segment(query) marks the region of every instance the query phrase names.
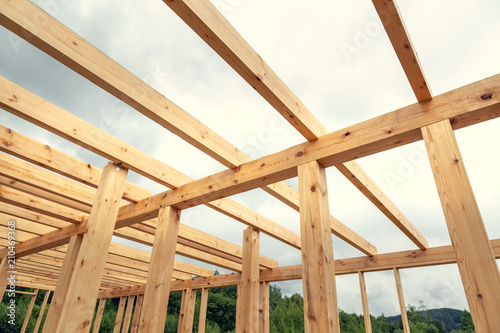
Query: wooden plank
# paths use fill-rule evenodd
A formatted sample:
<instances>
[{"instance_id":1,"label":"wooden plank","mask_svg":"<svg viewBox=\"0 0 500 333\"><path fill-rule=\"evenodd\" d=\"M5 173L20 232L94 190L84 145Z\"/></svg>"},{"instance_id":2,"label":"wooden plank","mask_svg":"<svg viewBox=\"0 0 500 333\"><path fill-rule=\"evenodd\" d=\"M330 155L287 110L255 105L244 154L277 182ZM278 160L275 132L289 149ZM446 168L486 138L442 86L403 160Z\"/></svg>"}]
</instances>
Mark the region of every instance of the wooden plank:
<instances>
[{"instance_id":1,"label":"wooden plank","mask_svg":"<svg viewBox=\"0 0 500 333\"><path fill-rule=\"evenodd\" d=\"M107 299L105 298L100 298L99 301L98 309L97 310L94 322L93 327L92 333L98 333L101 323L104 310Z\"/></svg>"},{"instance_id":2,"label":"wooden plank","mask_svg":"<svg viewBox=\"0 0 500 333\"><path fill-rule=\"evenodd\" d=\"M210 2L201 0L202 1L163 1L185 22L244 79L308 140L315 140L324 131L324 127L293 93L224 17Z\"/></svg>"},{"instance_id":3,"label":"wooden plank","mask_svg":"<svg viewBox=\"0 0 500 333\"><path fill-rule=\"evenodd\" d=\"M374 5L390 40L416 97L419 102L427 101L432 99L432 95L415 49L407 31L406 27L396 1L388 0L373 0Z\"/></svg>"},{"instance_id":4,"label":"wooden plank","mask_svg":"<svg viewBox=\"0 0 500 333\"><path fill-rule=\"evenodd\" d=\"M206 324L206 320L208 301L208 295L209 289L207 288L202 288L201 291L200 309L199 312L198 329L198 333L204 333L205 331Z\"/></svg>"},{"instance_id":5,"label":"wooden plank","mask_svg":"<svg viewBox=\"0 0 500 333\"><path fill-rule=\"evenodd\" d=\"M364 272L359 271L358 274L361 296L363 311L364 318L365 332L368 333L372 333L371 319L370 315L369 306L366 288Z\"/></svg>"},{"instance_id":6,"label":"wooden plank","mask_svg":"<svg viewBox=\"0 0 500 333\"><path fill-rule=\"evenodd\" d=\"M35 289L34 294L36 294L31 297L31 300L25 316L23 324L20 332L23 333L25 333L29 320L30 319L33 307L38 293L38 289Z\"/></svg>"},{"instance_id":7,"label":"wooden plank","mask_svg":"<svg viewBox=\"0 0 500 333\"><path fill-rule=\"evenodd\" d=\"M3 257L0 262L0 291L2 299L7 287L9 283L8 278L9 277L8 272L8 257Z\"/></svg>"},{"instance_id":8,"label":"wooden plank","mask_svg":"<svg viewBox=\"0 0 500 333\"><path fill-rule=\"evenodd\" d=\"M37 320L33 333L38 333L43 317L45 313L46 306L51 292L50 290L46 290L43 302L40 308L39 314Z\"/></svg>"},{"instance_id":9,"label":"wooden plank","mask_svg":"<svg viewBox=\"0 0 500 333\"><path fill-rule=\"evenodd\" d=\"M112 160L121 162L132 170L170 188L175 188L183 184L189 183L192 179L158 160L115 138L107 133L50 103L1 77L0 78L0 107L20 117L44 128L74 143ZM299 236L280 225L255 213L239 214L245 207L228 198L222 200L227 211L224 213L248 225L254 226L274 238L297 247ZM15 95L18 102L13 103L11 95ZM216 206L220 208L221 204L208 205L213 208ZM157 212L150 217L157 217ZM9 86L3 86L3 82ZM96 136L99 140L95 141Z\"/></svg>"},{"instance_id":10,"label":"wooden plank","mask_svg":"<svg viewBox=\"0 0 500 333\"><path fill-rule=\"evenodd\" d=\"M128 333L132 316L132 310L134 306L135 296L129 296L128 298L126 312L125 311L125 316L123 322L122 332Z\"/></svg>"},{"instance_id":11,"label":"wooden plank","mask_svg":"<svg viewBox=\"0 0 500 333\"><path fill-rule=\"evenodd\" d=\"M433 173L451 240L453 245L461 278L475 327L477 331L491 332L500 327L500 317L498 313L500 306L500 274L490 242L476 201L452 127L449 121L445 120L428 126L422 129Z\"/></svg>"},{"instance_id":12,"label":"wooden plank","mask_svg":"<svg viewBox=\"0 0 500 333\"><path fill-rule=\"evenodd\" d=\"M259 333L269 333L269 326L270 322L269 315L269 291L270 293L269 286L269 282L260 282L259 285Z\"/></svg>"},{"instance_id":13,"label":"wooden plank","mask_svg":"<svg viewBox=\"0 0 500 333\"><path fill-rule=\"evenodd\" d=\"M114 326L113 333L120 333L122 324L125 307L127 301L127 297L124 297L124 296L120 298L120 300L117 312Z\"/></svg>"},{"instance_id":14,"label":"wooden plank","mask_svg":"<svg viewBox=\"0 0 500 333\"><path fill-rule=\"evenodd\" d=\"M151 261L144 296L143 306L146 311L142 311L139 328L139 332L163 332L166 319L166 312L168 304L168 296L170 292L171 276L173 268L177 238L180 222L180 211L172 207L168 206L160 210L152 252Z\"/></svg>"},{"instance_id":15,"label":"wooden plank","mask_svg":"<svg viewBox=\"0 0 500 333\"><path fill-rule=\"evenodd\" d=\"M238 316L237 314L235 332L257 332L259 328L259 267L258 262L260 247L260 236L259 231L249 227L243 231L243 261L240 286L240 291L237 300Z\"/></svg>"},{"instance_id":16,"label":"wooden plank","mask_svg":"<svg viewBox=\"0 0 500 333\"><path fill-rule=\"evenodd\" d=\"M65 299L67 295L71 281L71 277L75 268L77 258L81 245L83 239L83 235L77 234L71 238L66 253L64 261L57 283L56 287L42 331L44 333L52 333L56 331L60 319L64 304Z\"/></svg>"},{"instance_id":17,"label":"wooden plank","mask_svg":"<svg viewBox=\"0 0 500 333\"><path fill-rule=\"evenodd\" d=\"M106 260L105 253L109 248L118 210L120 200L123 193L123 187L128 170L110 162L104 169L87 225L88 233L84 235L76 261L78 263L73 272L61 315L56 332L75 332L83 330L88 330L92 320L99 287Z\"/></svg>"},{"instance_id":18,"label":"wooden plank","mask_svg":"<svg viewBox=\"0 0 500 333\"><path fill-rule=\"evenodd\" d=\"M142 294L137 295L137 296L134 313L131 328L130 333L137 333L139 323L140 315L142 307L143 301L143 294Z\"/></svg>"},{"instance_id":19,"label":"wooden plank","mask_svg":"<svg viewBox=\"0 0 500 333\"><path fill-rule=\"evenodd\" d=\"M196 299L196 290L192 289L185 289L182 293L181 305L179 317L178 328L178 332L185 333L191 333L193 329L193 325Z\"/></svg>"},{"instance_id":20,"label":"wooden plank","mask_svg":"<svg viewBox=\"0 0 500 333\"><path fill-rule=\"evenodd\" d=\"M24 160L64 176L92 187L97 188L102 173L101 169L62 152L52 147L37 141L11 129L4 126L0 125L0 150ZM123 199L133 202L135 202L151 195L150 191L140 188L139 186L127 181L124 187Z\"/></svg>"},{"instance_id":21,"label":"wooden plank","mask_svg":"<svg viewBox=\"0 0 500 333\"><path fill-rule=\"evenodd\" d=\"M426 239L376 184L361 168L357 163L352 161L336 166L339 171L348 179L378 208L411 240L421 249L424 250L429 247Z\"/></svg>"},{"instance_id":22,"label":"wooden plank","mask_svg":"<svg viewBox=\"0 0 500 333\"><path fill-rule=\"evenodd\" d=\"M297 166L317 159L325 168L423 139L420 128L440 120L453 118L453 128L461 128L500 116L500 74L450 92L437 96L430 102L412 105L326 135L315 141L304 143L244 164L234 169L220 172L179 187L175 190L163 192L120 209L119 220L125 224L134 223L154 216L161 205L173 205L182 209L211 201L218 198L239 193L281 180L297 176Z\"/></svg>"},{"instance_id":23,"label":"wooden plank","mask_svg":"<svg viewBox=\"0 0 500 333\"><path fill-rule=\"evenodd\" d=\"M62 228L68 226L68 223L58 219L26 209L7 204L2 204L0 207L0 212L13 216L36 222L40 224L55 228Z\"/></svg>"},{"instance_id":24,"label":"wooden plank","mask_svg":"<svg viewBox=\"0 0 500 333\"><path fill-rule=\"evenodd\" d=\"M330 218L325 169L315 161L299 166L298 170L299 178L299 190L301 205L300 218L301 222L302 254L302 265L304 308L304 322L305 332L340 332L340 324L338 314L338 309L332 241L330 229Z\"/></svg>"},{"instance_id":25,"label":"wooden plank","mask_svg":"<svg viewBox=\"0 0 500 333\"><path fill-rule=\"evenodd\" d=\"M401 316L403 327L405 333L410 333L410 329L409 324L404 296L399 269L394 267L393 271L394 271L396 285L397 289L399 305L400 305Z\"/></svg>"},{"instance_id":26,"label":"wooden plank","mask_svg":"<svg viewBox=\"0 0 500 333\"><path fill-rule=\"evenodd\" d=\"M46 215L65 221L77 224L82 222L87 218L88 214L83 213L74 209L55 203L51 201L33 196L17 190L0 185L0 202L4 202L15 206L30 210Z\"/></svg>"}]
</instances>

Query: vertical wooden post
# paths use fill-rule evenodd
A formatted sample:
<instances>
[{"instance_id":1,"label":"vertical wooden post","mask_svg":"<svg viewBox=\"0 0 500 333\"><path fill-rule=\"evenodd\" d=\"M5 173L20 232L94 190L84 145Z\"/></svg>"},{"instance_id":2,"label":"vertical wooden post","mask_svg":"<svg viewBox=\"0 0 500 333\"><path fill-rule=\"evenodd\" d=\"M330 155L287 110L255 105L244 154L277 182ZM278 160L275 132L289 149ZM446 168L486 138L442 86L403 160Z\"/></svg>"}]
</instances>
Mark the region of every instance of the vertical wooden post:
<instances>
[{"instance_id":1,"label":"vertical wooden post","mask_svg":"<svg viewBox=\"0 0 500 333\"><path fill-rule=\"evenodd\" d=\"M335 278L334 263L330 218L325 169L315 161L298 166L300 211L302 254L302 269L304 302L305 332L340 332L340 328Z\"/></svg>"},{"instance_id":2,"label":"vertical wooden post","mask_svg":"<svg viewBox=\"0 0 500 333\"><path fill-rule=\"evenodd\" d=\"M121 298L120 296L120 300L116 316L113 333L120 333L123 320L123 316L127 299L127 297L126 296L122 296Z\"/></svg>"},{"instance_id":3,"label":"vertical wooden post","mask_svg":"<svg viewBox=\"0 0 500 333\"><path fill-rule=\"evenodd\" d=\"M243 333L258 332L259 326L259 257L260 235L259 231L249 226L244 232L243 242L242 265L242 270L240 286L240 293L237 300L238 316L236 319L236 333Z\"/></svg>"},{"instance_id":4,"label":"vertical wooden post","mask_svg":"<svg viewBox=\"0 0 500 333\"><path fill-rule=\"evenodd\" d=\"M83 237L76 259L59 320L56 330L46 332L88 332L92 321L99 289L107 257L106 254L109 248L123 192L124 185L127 174L127 170L110 162L103 170L87 225L87 233Z\"/></svg>"},{"instance_id":5,"label":"vertical wooden post","mask_svg":"<svg viewBox=\"0 0 500 333\"><path fill-rule=\"evenodd\" d=\"M124 332L128 333L131 319L132 317L132 310L134 305L135 297L136 296L129 296L128 298L126 312L125 311L125 316L123 322L122 332Z\"/></svg>"},{"instance_id":6,"label":"vertical wooden post","mask_svg":"<svg viewBox=\"0 0 500 333\"><path fill-rule=\"evenodd\" d=\"M260 282L259 287L259 333L269 333L269 282Z\"/></svg>"},{"instance_id":7,"label":"vertical wooden post","mask_svg":"<svg viewBox=\"0 0 500 333\"><path fill-rule=\"evenodd\" d=\"M45 311L46 306L51 292L50 290L46 290L46 291L43 302L41 306L40 310L35 327L33 333L37 333L41 324Z\"/></svg>"},{"instance_id":8,"label":"vertical wooden post","mask_svg":"<svg viewBox=\"0 0 500 333\"><path fill-rule=\"evenodd\" d=\"M166 315L172 275L177 240L180 221L180 210L170 206L160 209L157 223L150 264L145 291L143 305L144 311L141 311L141 316L139 328L139 332L146 333L163 332L166 320Z\"/></svg>"},{"instance_id":9,"label":"vertical wooden post","mask_svg":"<svg viewBox=\"0 0 500 333\"><path fill-rule=\"evenodd\" d=\"M179 319L178 328L178 332L185 333L191 333L193 328L194 315L196 299L196 290L190 289L183 289L182 296L181 305Z\"/></svg>"},{"instance_id":10,"label":"vertical wooden post","mask_svg":"<svg viewBox=\"0 0 500 333\"><path fill-rule=\"evenodd\" d=\"M399 303L400 307L401 315L404 331L406 333L410 333L410 329L407 314L406 305L405 303L401 280L400 276L399 269L395 268L393 268L394 272L396 285L397 289Z\"/></svg>"},{"instance_id":11,"label":"vertical wooden post","mask_svg":"<svg viewBox=\"0 0 500 333\"><path fill-rule=\"evenodd\" d=\"M98 308L94 322L94 324L92 332L94 333L98 333L99 331L104 310L107 299L103 298L99 300L99 304Z\"/></svg>"},{"instance_id":12,"label":"vertical wooden post","mask_svg":"<svg viewBox=\"0 0 500 333\"><path fill-rule=\"evenodd\" d=\"M8 285L8 279L7 281L8 275L8 257L3 257L0 263L0 295L1 293L0 298L0 302L2 298Z\"/></svg>"},{"instance_id":13,"label":"vertical wooden post","mask_svg":"<svg viewBox=\"0 0 500 333\"><path fill-rule=\"evenodd\" d=\"M135 306L134 314L130 333L137 333L138 329L140 315L142 307L143 301L143 294L139 295L138 294Z\"/></svg>"},{"instance_id":14,"label":"vertical wooden post","mask_svg":"<svg viewBox=\"0 0 500 333\"><path fill-rule=\"evenodd\" d=\"M364 316L365 332L368 333L372 333L371 320L368 301L364 273L360 271L358 273L361 295L363 311Z\"/></svg>"},{"instance_id":15,"label":"vertical wooden post","mask_svg":"<svg viewBox=\"0 0 500 333\"><path fill-rule=\"evenodd\" d=\"M52 299L49 308L42 332L45 333L51 333L56 331L62 311L64 301L66 297L76 261L84 235L80 234L71 237L65 256Z\"/></svg>"},{"instance_id":16,"label":"vertical wooden post","mask_svg":"<svg viewBox=\"0 0 500 333\"><path fill-rule=\"evenodd\" d=\"M23 324L21 329L21 333L24 333L26 330L31 314L38 292L38 289L34 289L34 294L31 299Z\"/></svg>"},{"instance_id":17,"label":"vertical wooden post","mask_svg":"<svg viewBox=\"0 0 500 333\"><path fill-rule=\"evenodd\" d=\"M198 325L198 333L204 333L205 331L206 322L206 318L208 299L208 295L209 289L207 288L203 288L201 294L200 311Z\"/></svg>"},{"instance_id":18,"label":"vertical wooden post","mask_svg":"<svg viewBox=\"0 0 500 333\"><path fill-rule=\"evenodd\" d=\"M465 168L453 130L449 121L445 120L422 128L422 132L432 168L450 236L454 249L460 274L476 331L481 332L496 332L500 326L500 274L482 218L468 177Z\"/></svg>"}]
</instances>

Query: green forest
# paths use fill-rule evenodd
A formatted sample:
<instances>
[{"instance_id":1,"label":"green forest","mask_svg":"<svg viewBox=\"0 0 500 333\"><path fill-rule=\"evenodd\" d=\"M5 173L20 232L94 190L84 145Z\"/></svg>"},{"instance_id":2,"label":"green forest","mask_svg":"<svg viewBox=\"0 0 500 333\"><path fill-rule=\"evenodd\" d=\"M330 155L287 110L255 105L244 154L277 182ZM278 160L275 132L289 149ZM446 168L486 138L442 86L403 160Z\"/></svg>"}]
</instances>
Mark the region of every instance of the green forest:
<instances>
[{"instance_id":1,"label":"green forest","mask_svg":"<svg viewBox=\"0 0 500 333\"><path fill-rule=\"evenodd\" d=\"M466 333L475 332L470 313L466 311L451 309L426 309L421 303L418 307L410 305L407 310L411 333ZM278 286L270 285L270 333L291 333L304 331L303 304L303 297L297 293L291 296L284 296ZM210 289L208 301L206 333L234 332L236 309L236 287ZM16 294L16 314L15 325L8 324L7 306L9 299L6 293L0 307L0 332L11 333L20 332L31 299L30 295ZM378 317L371 316L372 328L373 333L403 333L403 328L400 316L386 317L382 315ZM170 294L167 319L164 332L177 332L177 326L181 302L181 292L174 292ZM342 332L359 333L365 333L363 315L346 313L340 309L339 317ZM109 333L113 332L119 299L115 298L107 301L100 328L100 332ZM33 332L45 294L43 290L37 296L26 332ZM194 332L197 332L199 309L201 295L199 291L196 306Z\"/></svg>"}]
</instances>

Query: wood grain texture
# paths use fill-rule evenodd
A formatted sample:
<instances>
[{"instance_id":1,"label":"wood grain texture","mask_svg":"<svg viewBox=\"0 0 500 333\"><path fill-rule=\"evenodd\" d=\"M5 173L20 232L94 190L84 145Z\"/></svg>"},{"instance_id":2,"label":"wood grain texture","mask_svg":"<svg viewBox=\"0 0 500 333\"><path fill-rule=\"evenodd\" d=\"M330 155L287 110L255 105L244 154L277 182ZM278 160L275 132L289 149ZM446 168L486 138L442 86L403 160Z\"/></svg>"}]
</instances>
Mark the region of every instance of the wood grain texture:
<instances>
[{"instance_id":1,"label":"wood grain texture","mask_svg":"<svg viewBox=\"0 0 500 333\"><path fill-rule=\"evenodd\" d=\"M20 333L25 333L27 328L28 323L31 316L32 310L35 303L36 298L38 293L38 289L35 289L34 294L31 298L31 300L28 307L23 323Z\"/></svg>"},{"instance_id":2,"label":"wood grain texture","mask_svg":"<svg viewBox=\"0 0 500 333\"><path fill-rule=\"evenodd\" d=\"M207 288L202 288L201 291L200 309L199 312L198 329L198 333L203 333L205 332L206 322L207 313L208 299L208 295L209 289Z\"/></svg>"},{"instance_id":3,"label":"wood grain texture","mask_svg":"<svg viewBox=\"0 0 500 333\"><path fill-rule=\"evenodd\" d=\"M305 332L340 332L340 325L338 313L338 309L333 251L330 228L330 218L325 169L315 161L298 166L299 178L299 190L301 206L300 212L302 248L302 271L304 303L304 322Z\"/></svg>"},{"instance_id":4,"label":"wood grain texture","mask_svg":"<svg viewBox=\"0 0 500 333\"><path fill-rule=\"evenodd\" d=\"M373 0L374 5L398 58L407 77L418 102L424 102L432 99L432 94L425 76L414 46L412 42L398 7L396 1L392 0Z\"/></svg>"},{"instance_id":5,"label":"wood grain texture","mask_svg":"<svg viewBox=\"0 0 500 333\"><path fill-rule=\"evenodd\" d=\"M364 318L365 332L368 333L372 333L371 318L369 308L368 298L367 294L366 287L364 272L359 271L358 274L362 304Z\"/></svg>"},{"instance_id":6,"label":"wood grain texture","mask_svg":"<svg viewBox=\"0 0 500 333\"><path fill-rule=\"evenodd\" d=\"M236 325L235 332L244 333L257 332L259 327L259 266L258 262L260 247L260 235L258 231L249 227L243 231L243 261L239 294L237 300L238 314L236 320Z\"/></svg>"},{"instance_id":7,"label":"wood grain texture","mask_svg":"<svg viewBox=\"0 0 500 333\"><path fill-rule=\"evenodd\" d=\"M125 308L127 301L127 297L120 297L120 300L117 311L114 326L113 333L120 333L122 325Z\"/></svg>"},{"instance_id":8,"label":"wood grain texture","mask_svg":"<svg viewBox=\"0 0 500 333\"><path fill-rule=\"evenodd\" d=\"M134 313L131 326L130 333L137 333L139 324L141 309L142 311L142 307L144 296L143 294L138 294L137 297Z\"/></svg>"},{"instance_id":9,"label":"wood grain texture","mask_svg":"<svg viewBox=\"0 0 500 333\"><path fill-rule=\"evenodd\" d=\"M98 308L96 313L92 331L92 333L99 333L99 330L101 323L104 310L107 299L103 298L100 298Z\"/></svg>"},{"instance_id":10,"label":"wood grain texture","mask_svg":"<svg viewBox=\"0 0 500 333\"><path fill-rule=\"evenodd\" d=\"M134 305L135 300L135 296L129 296L127 301L127 305L123 322L122 331L123 332L128 333L132 316L132 312Z\"/></svg>"},{"instance_id":11,"label":"wood grain texture","mask_svg":"<svg viewBox=\"0 0 500 333\"><path fill-rule=\"evenodd\" d=\"M183 333L191 333L193 329L194 316L196 299L196 290L192 289L185 289L182 293L181 305L179 317L178 328L178 332Z\"/></svg>"},{"instance_id":12,"label":"wood grain texture","mask_svg":"<svg viewBox=\"0 0 500 333\"><path fill-rule=\"evenodd\" d=\"M269 282L259 282L259 333L269 333L270 327L269 328L270 323L269 312L270 308L269 307L270 296Z\"/></svg>"},{"instance_id":13,"label":"wood grain texture","mask_svg":"<svg viewBox=\"0 0 500 333\"><path fill-rule=\"evenodd\" d=\"M471 313L476 330L480 332L493 332L500 327L500 317L498 313L500 306L500 274L490 242L466 171L463 158L461 154L450 122L446 120L428 126L422 129L433 173L451 240L453 245L460 274Z\"/></svg>"},{"instance_id":14,"label":"wood grain texture","mask_svg":"<svg viewBox=\"0 0 500 333\"><path fill-rule=\"evenodd\" d=\"M393 269L394 273L395 279L398 297L398 299L400 307L401 316L403 327L405 333L410 333L410 329L409 324L406 307L402 285L399 269L395 268Z\"/></svg>"},{"instance_id":15,"label":"wood grain texture","mask_svg":"<svg viewBox=\"0 0 500 333\"><path fill-rule=\"evenodd\" d=\"M143 308L147 310L141 312L139 332L163 332L166 319L166 314L168 303L168 296L170 292L171 277L173 268L177 238L180 222L180 211L172 207L168 206L160 211L152 252L148 278L144 293Z\"/></svg>"}]
</instances>

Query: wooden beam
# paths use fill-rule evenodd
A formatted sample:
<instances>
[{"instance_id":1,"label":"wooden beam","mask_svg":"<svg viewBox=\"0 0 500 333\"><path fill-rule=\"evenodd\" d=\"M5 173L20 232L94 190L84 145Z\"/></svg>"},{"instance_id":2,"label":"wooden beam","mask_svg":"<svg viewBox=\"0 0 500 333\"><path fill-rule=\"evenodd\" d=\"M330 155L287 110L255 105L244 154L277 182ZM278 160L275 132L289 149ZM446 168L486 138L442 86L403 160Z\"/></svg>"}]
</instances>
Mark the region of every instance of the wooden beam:
<instances>
[{"instance_id":1,"label":"wooden beam","mask_svg":"<svg viewBox=\"0 0 500 333\"><path fill-rule=\"evenodd\" d=\"M59 323L65 300L67 296L71 280L71 277L75 269L76 261L84 235L78 234L71 238L66 253L63 265L58 278L56 287L42 331L44 333L52 333L56 331L58 323Z\"/></svg>"},{"instance_id":2,"label":"wooden beam","mask_svg":"<svg viewBox=\"0 0 500 333\"><path fill-rule=\"evenodd\" d=\"M124 297L120 297L120 300L116 316L114 326L113 333L120 333L123 320L123 318L125 307L127 301L127 297L123 296Z\"/></svg>"},{"instance_id":3,"label":"wooden beam","mask_svg":"<svg viewBox=\"0 0 500 333\"><path fill-rule=\"evenodd\" d=\"M449 121L445 120L428 126L422 129L433 173L451 240L453 245L461 278L475 327L477 331L491 332L500 327L500 319L498 315L500 307L500 272L476 201L452 127Z\"/></svg>"},{"instance_id":4,"label":"wooden beam","mask_svg":"<svg viewBox=\"0 0 500 333\"><path fill-rule=\"evenodd\" d=\"M92 333L98 333L101 323L104 310L107 299L105 298L100 298L98 308L96 313L92 331Z\"/></svg>"},{"instance_id":5,"label":"wooden beam","mask_svg":"<svg viewBox=\"0 0 500 333\"><path fill-rule=\"evenodd\" d=\"M127 333L129 332L130 323L132 318L132 310L134 306L135 298L135 296L129 296L128 298L126 312L125 311L125 316L123 322L122 332Z\"/></svg>"},{"instance_id":6,"label":"wooden beam","mask_svg":"<svg viewBox=\"0 0 500 333\"><path fill-rule=\"evenodd\" d=\"M0 264L0 290L1 296L3 299L3 296L9 283L8 278L8 264L9 258L6 256L1 259Z\"/></svg>"},{"instance_id":7,"label":"wooden beam","mask_svg":"<svg viewBox=\"0 0 500 333\"><path fill-rule=\"evenodd\" d=\"M182 291L182 295L181 304L179 317L178 328L178 332L185 333L191 333L193 329L193 325L196 299L196 290L190 289L185 289Z\"/></svg>"},{"instance_id":8,"label":"wooden beam","mask_svg":"<svg viewBox=\"0 0 500 333\"><path fill-rule=\"evenodd\" d=\"M418 58L417 53L410 38L398 7L396 1L388 0L373 0L374 5L401 64L418 102L423 102L432 99L432 95Z\"/></svg>"},{"instance_id":9,"label":"wooden beam","mask_svg":"<svg viewBox=\"0 0 500 333\"><path fill-rule=\"evenodd\" d=\"M397 289L398 299L400 307L402 323L403 325L404 333L410 333L409 321L408 320L406 306L404 298L404 294L401 281L400 273L398 268L394 268L393 270L394 272L396 285Z\"/></svg>"},{"instance_id":10,"label":"wooden beam","mask_svg":"<svg viewBox=\"0 0 500 333\"><path fill-rule=\"evenodd\" d=\"M340 324L338 314L338 309L332 241L330 229L330 218L325 169L318 162L314 161L299 166L298 170L299 182L299 191L301 204L300 219L301 223L302 253L302 269L304 304L304 322L305 332L340 332Z\"/></svg>"},{"instance_id":11,"label":"wooden beam","mask_svg":"<svg viewBox=\"0 0 500 333\"><path fill-rule=\"evenodd\" d=\"M183 184L189 183L193 179L118 139L62 109L10 82L4 78L0 77L0 107L20 117L44 128L72 142L114 161L121 162L132 170L170 188L175 188ZM300 237L282 226L247 209L233 200L225 198L211 205L207 201L208 207L219 209L223 206L225 214L241 222L259 229L265 233L296 248L300 247ZM11 102L13 93L17 100L23 100L23 103ZM32 202L28 201L26 203L30 209L34 206ZM151 218L157 217L155 213ZM2 85L7 83L9 87ZM43 210L46 214L51 213ZM95 141L97 135L99 140Z\"/></svg>"},{"instance_id":12,"label":"wooden beam","mask_svg":"<svg viewBox=\"0 0 500 333\"><path fill-rule=\"evenodd\" d=\"M208 301L208 295L209 289L207 288L202 288L201 291L200 309L199 312L198 329L198 333L204 333L205 331L206 324L206 320Z\"/></svg>"},{"instance_id":13,"label":"wooden beam","mask_svg":"<svg viewBox=\"0 0 500 333\"><path fill-rule=\"evenodd\" d=\"M104 168L90 216L87 224L88 232L83 238L76 261L76 265L73 272L56 332L76 332L81 330L88 331L93 315L98 292L106 260L105 253L109 248L118 210L120 200L123 193L123 187L127 173L127 169L110 163Z\"/></svg>"},{"instance_id":14,"label":"wooden beam","mask_svg":"<svg viewBox=\"0 0 500 333\"><path fill-rule=\"evenodd\" d=\"M246 163L234 169L220 172L179 187L175 190L163 192L120 209L119 220L125 224L134 223L154 216L161 205L173 205L181 209L205 203L218 198L244 192L261 186L297 176L297 166L317 159L326 168L423 139L420 128L444 119L453 119L453 128L462 128L500 116L500 74L438 96L428 102L409 106L326 135L313 142L306 142L273 154Z\"/></svg>"},{"instance_id":15,"label":"wooden beam","mask_svg":"<svg viewBox=\"0 0 500 333\"><path fill-rule=\"evenodd\" d=\"M130 333L137 333L138 328L139 324L140 315L142 307L143 301L143 294L142 294L137 295L137 296L135 308Z\"/></svg>"},{"instance_id":16,"label":"wooden beam","mask_svg":"<svg viewBox=\"0 0 500 333\"><path fill-rule=\"evenodd\" d=\"M21 329L21 333L25 333L29 320L30 319L33 307L38 293L38 289L35 289L34 294L31 298L31 300L25 316L23 324Z\"/></svg>"},{"instance_id":17,"label":"wooden beam","mask_svg":"<svg viewBox=\"0 0 500 333\"><path fill-rule=\"evenodd\" d=\"M7 204L2 204L4 205L0 205L0 212L13 216L21 218L35 222L38 224L60 229L68 225L68 223L58 219L26 209Z\"/></svg>"},{"instance_id":18,"label":"wooden beam","mask_svg":"<svg viewBox=\"0 0 500 333\"><path fill-rule=\"evenodd\" d=\"M47 303L51 292L50 290L46 290L43 302L40 308L39 314L37 320L33 333L38 333L42 320L44 316Z\"/></svg>"},{"instance_id":19,"label":"wooden beam","mask_svg":"<svg viewBox=\"0 0 500 333\"><path fill-rule=\"evenodd\" d=\"M368 333L372 333L371 320L371 319L367 294L365 280L364 272L359 271L358 274L361 296L363 311L364 318L365 332Z\"/></svg>"},{"instance_id":20,"label":"wooden beam","mask_svg":"<svg viewBox=\"0 0 500 333\"><path fill-rule=\"evenodd\" d=\"M0 202L4 202L15 206L30 210L75 224L82 223L87 217L89 215L73 209L53 202L48 200L32 196L20 191L0 185Z\"/></svg>"},{"instance_id":21,"label":"wooden beam","mask_svg":"<svg viewBox=\"0 0 500 333\"><path fill-rule=\"evenodd\" d=\"M339 171L349 180L385 215L412 241L421 249L424 250L428 247L428 243L425 238L377 185L361 168L357 163L350 161L336 166Z\"/></svg>"},{"instance_id":22,"label":"wooden beam","mask_svg":"<svg viewBox=\"0 0 500 333\"><path fill-rule=\"evenodd\" d=\"M249 227L243 232L243 263L241 276L240 289L237 300L238 316L237 314L235 332L243 333L244 332L257 332L259 328L259 269L258 260L260 248L260 235L258 231Z\"/></svg>"},{"instance_id":23,"label":"wooden beam","mask_svg":"<svg viewBox=\"0 0 500 333\"><path fill-rule=\"evenodd\" d=\"M269 286L269 282L259 282L259 333L269 333L270 328L269 309L270 311L269 304L269 292L270 294Z\"/></svg>"},{"instance_id":24,"label":"wooden beam","mask_svg":"<svg viewBox=\"0 0 500 333\"><path fill-rule=\"evenodd\" d=\"M0 125L0 150L11 155L59 174L92 187L97 188L102 173L101 169L62 152L52 147L37 141L11 129ZM151 192L127 181L124 186L124 190L123 199L133 202L135 202L151 195Z\"/></svg>"},{"instance_id":25,"label":"wooden beam","mask_svg":"<svg viewBox=\"0 0 500 333\"><path fill-rule=\"evenodd\" d=\"M168 206L161 209L158 219L157 228L152 251L151 260L144 296L143 306L146 311L142 311L139 328L139 332L163 332L166 319L166 312L168 304L168 296L170 292L171 277L175 254L175 246L177 239L180 222L180 211L172 207Z\"/></svg>"}]
</instances>

